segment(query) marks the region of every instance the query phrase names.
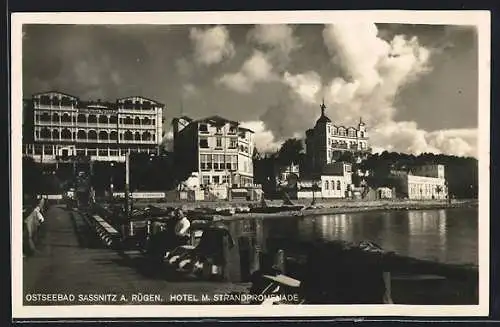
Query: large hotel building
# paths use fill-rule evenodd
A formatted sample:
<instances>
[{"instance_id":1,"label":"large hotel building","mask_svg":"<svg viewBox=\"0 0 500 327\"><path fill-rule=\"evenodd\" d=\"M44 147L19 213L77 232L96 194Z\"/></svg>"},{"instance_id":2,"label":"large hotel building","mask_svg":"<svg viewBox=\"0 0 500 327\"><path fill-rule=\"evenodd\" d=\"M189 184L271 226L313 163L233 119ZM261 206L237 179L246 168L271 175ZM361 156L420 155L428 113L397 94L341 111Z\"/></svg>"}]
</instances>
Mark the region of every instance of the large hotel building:
<instances>
[{"instance_id":1,"label":"large hotel building","mask_svg":"<svg viewBox=\"0 0 500 327\"><path fill-rule=\"evenodd\" d=\"M365 123L360 119L359 123L356 127L352 126L344 126L335 124L326 116L325 111L326 107L323 102L320 107L321 109L321 115L313 128L306 131L306 151L310 166L316 172L321 171L326 165L336 161L336 154L344 152L351 152L355 154L362 155L369 153L371 150L368 144L368 135Z\"/></svg>"},{"instance_id":2,"label":"large hotel building","mask_svg":"<svg viewBox=\"0 0 500 327\"><path fill-rule=\"evenodd\" d=\"M254 132L241 126L238 122L228 120L218 116L214 116L196 120L185 116L173 119L174 137L174 151L178 169L181 175L186 176L195 172L199 177L200 185L224 185L241 187L250 186L254 184L253 166Z\"/></svg>"},{"instance_id":3,"label":"large hotel building","mask_svg":"<svg viewBox=\"0 0 500 327\"><path fill-rule=\"evenodd\" d=\"M85 157L93 161L109 161L124 162L127 153L137 152L150 153L158 153L163 134L163 115L164 105L156 101L138 96L134 96L118 99L114 102L88 101L82 101L77 97L59 92L53 91L33 95L31 99L24 101L23 120L23 148L24 155L33 157L35 161L46 163L64 162L74 158Z\"/></svg>"}]
</instances>

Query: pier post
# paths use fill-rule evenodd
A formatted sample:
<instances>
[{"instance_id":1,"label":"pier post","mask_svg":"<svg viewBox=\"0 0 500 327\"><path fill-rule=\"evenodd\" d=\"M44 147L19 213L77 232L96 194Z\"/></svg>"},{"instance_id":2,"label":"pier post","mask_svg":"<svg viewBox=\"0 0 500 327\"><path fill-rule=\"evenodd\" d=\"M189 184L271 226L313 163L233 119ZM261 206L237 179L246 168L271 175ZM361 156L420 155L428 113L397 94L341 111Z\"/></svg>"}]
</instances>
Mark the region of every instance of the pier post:
<instances>
[{"instance_id":1,"label":"pier post","mask_svg":"<svg viewBox=\"0 0 500 327\"><path fill-rule=\"evenodd\" d=\"M129 226L129 235L132 236L133 234L133 223L130 218L130 188L129 184L130 174L130 153L126 152L126 168L125 195L125 210L126 218L128 222Z\"/></svg>"},{"instance_id":2,"label":"pier post","mask_svg":"<svg viewBox=\"0 0 500 327\"><path fill-rule=\"evenodd\" d=\"M279 250L278 250L275 256L275 265L278 270L282 273L285 274L286 272L286 260L285 251L281 249Z\"/></svg>"}]
</instances>

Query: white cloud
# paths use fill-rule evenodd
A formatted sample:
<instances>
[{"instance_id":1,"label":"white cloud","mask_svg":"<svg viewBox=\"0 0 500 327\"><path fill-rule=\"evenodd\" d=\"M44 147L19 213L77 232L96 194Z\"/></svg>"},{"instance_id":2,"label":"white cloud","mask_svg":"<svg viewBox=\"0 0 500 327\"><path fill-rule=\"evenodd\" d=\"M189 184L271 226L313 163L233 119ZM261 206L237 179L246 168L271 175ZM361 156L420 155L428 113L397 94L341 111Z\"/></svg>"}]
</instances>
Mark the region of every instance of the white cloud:
<instances>
[{"instance_id":1,"label":"white cloud","mask_svg":"<svg viewBox=\"0 0 500 327\"><path fill-rule=\"evenodd\" d=\"M283 78L283 82L291 88L304 102L312 104L317 103L318 99L318 95L321 90L322 86L321 78L317 72L310 71L303 74L292 75L289 72L285 72Z\"/></svg>"},{"instance_id":2,"label":"white cloud","mask_svg":"<svg viewBox=\"0 0 500 327\"><path fill-rule=\"evenodd\" d=\"M247 121L240 123L242 127L248 128L255 132L255 141L256 147L259 152L272 152L277 151L280 147L283 142L276 140L272 132L268 130L264 123L261 121Z\"/></svg>"},{"instance_id":3,"label":"white cloud","mask_svg":"<svg viewBox=\"0 0 500 327\"><path fill-rule=\"evenodd\" d=\"M370 136L372 144L376 147L391 151L403 152L417 154L426 152L439 153L461 156L468 156L477 157L477 129L453 129L428 132L419 128L415 122L392 122L376 127L370 131Z\"/></svg>"},{"instance_id":4,"label":"white cloud","mask_svg":"<svg viewBox=\"0 0 500 327\"><path fill-rule=\"evenodd\" d=\"M192 28L190 31L190 38L194 44L195 50L194 55L195 61L201 64L208 65L219 63L224 59L233 57L235 53L234 46L230 38L229 32L225 26L216 26L204 30L197 28Z\"/></svg>"},{"instance_id":5,"label":"white cloud","mask_svg":"<svg viewBox=\"0 0 500 327\"><path fill-rule=\"evenodd\" d=\"M272 70L273 68L268 59L261 51L254 51L252 56L244 62L239 72L233 73L228 73L222 76L217 82L232 90L242 93L248 93L252 91L255 83L272 80L276 78Z\"/></svg>"},{"instance_id":6,"label":"white cloud","mask_svg":"<svg viewBox=\"0 0 500 327\"><path fill-rule=\"evenodd\" d=\"M191 96L196 95L198 92L198 90L195 85L194 85L190 83L185 83L187 84L184 84L182 89L183 95L188 97Z\"/></svg>"},{"instance_id":7,"label":"white cloud","mask_svg":"<svg viewBox=\"0 0 500 327\"><path fill-rule=\"evenodd\" d=\"M280 58L287 59L292 51L300 48L299 39L293 36L294 31L291 26L279 24L267 24L265 25L256 25L248 34L249 39L258 44L267 47L273 55L278 55Z\"/></svg>"},{"instance_id":8,"label":"white cloud","mask_svg":"<svg viewBox=\"0 0 500 327\"><path fill-rule=\"evenodd\" d=\"M312 127L319 112L318 108L320 96L324 96L327 107L327 113L334 123L345 125L356 125L360 117L367 123L371 145L378 152L385 150L412 153L416 154L425 152L444 153L462 156L476 156L477 131L473 129L461 130L445 130L429 132L422 129L413 121L395 121L397 109L394 105L395 99L401 87L414 81L424 74L430 71L429 62L431 50L421 46L417 38L397 34L390 42L380 38L375 24L343 24L325 26L323 33L324 43L331 57L332 63L340 66L343 75L334 77L324 85L318 72L310 71L293 75L286 71L281 81L289 87L293 101L285 106L273 106L261 117L273 134L279 138L290 137L298 130L304 131Z\"/></svg>"}]
</instances>

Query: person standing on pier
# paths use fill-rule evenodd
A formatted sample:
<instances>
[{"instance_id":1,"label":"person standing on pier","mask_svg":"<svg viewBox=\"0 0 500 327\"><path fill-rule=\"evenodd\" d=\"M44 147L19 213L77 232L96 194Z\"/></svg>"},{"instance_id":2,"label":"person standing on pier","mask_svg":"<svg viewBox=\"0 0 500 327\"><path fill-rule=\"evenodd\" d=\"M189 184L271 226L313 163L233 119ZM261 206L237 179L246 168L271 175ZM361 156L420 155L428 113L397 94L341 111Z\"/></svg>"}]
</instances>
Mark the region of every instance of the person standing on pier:
<instances>
[{"instance_id":1,"label":"person standing on pier","mask_svg":"<svg viewBox=\"0 0 500 327\"><path fill-rule=\"evenodd\" d=\"M178 245L177 246L186 244L187 243L189 239L189 235L190 223L188 219L185 215L182 209L177 209L176 212L176 224L174 228L175 235L176 241L174 242Z\"/></svg>"}]
</instances>

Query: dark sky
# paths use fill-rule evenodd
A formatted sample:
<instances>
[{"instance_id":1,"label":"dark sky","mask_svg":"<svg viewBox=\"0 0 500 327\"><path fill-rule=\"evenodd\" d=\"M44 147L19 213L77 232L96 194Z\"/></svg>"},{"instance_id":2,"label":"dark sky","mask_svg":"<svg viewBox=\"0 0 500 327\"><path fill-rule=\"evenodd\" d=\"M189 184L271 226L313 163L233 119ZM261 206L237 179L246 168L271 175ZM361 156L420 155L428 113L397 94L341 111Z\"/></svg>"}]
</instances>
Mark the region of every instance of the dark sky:
<instances>
[{"instance_id":1,"label":"dark sky","mask_svg":"<svg viewBox=\"0 0 500 327\"><path fill-rule=\"evenodd\" d=\"M441 152L470 154L475 147L469 136L477 127L477 40L475 28L463 26L373 24L327 30L325 25L274 26L234 25L223 26L161 25L23 25L23 95L29 97L36 92L58 90L87 99L113 100L130 95L142 95L167 104L166 121L182 113L197 117L219 114L231 119L247 122L264 136L260 141L276 141L293 136L302 136L318 117L320 100L325 97L330 117L341 124L353 123L361 115L373 126L374 142L377 147L416 152L428 149ZM402 128L401 122L411 122L414 126L410 140L385 144L395 129ZM438 140L433 135L442 131L454 139ZM472 148L467 150L457 144L464 141ZM329 88L336 79L338 88ZM372 79L378 81L377 87L371 84Z\"/></svg>"}]
</instances>

